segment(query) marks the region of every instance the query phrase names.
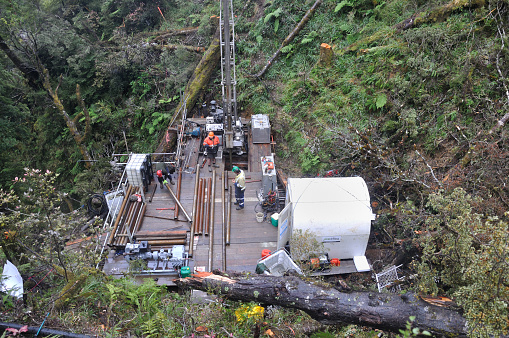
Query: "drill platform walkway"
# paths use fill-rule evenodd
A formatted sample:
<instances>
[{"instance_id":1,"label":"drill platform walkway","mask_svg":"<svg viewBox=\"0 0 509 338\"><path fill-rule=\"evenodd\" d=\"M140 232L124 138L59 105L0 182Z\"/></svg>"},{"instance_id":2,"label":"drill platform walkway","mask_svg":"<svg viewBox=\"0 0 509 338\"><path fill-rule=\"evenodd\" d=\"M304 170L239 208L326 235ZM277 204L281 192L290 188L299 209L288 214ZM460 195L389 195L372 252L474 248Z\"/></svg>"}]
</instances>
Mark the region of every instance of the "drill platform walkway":
<instances>
[{"instance_id":1,"label":"drill platform walkway","mask_svg":"<svg viewBox=\"0 0 509 338\"><path fill-rule=\"evenodd\" d=\"M263 249L276 250L277 240L277 228L272 225L269 220L259 223L256 218L255 208L259 201L257 196L261 188L261 182L262 176L260 171L252 172L245 170L246 177L245 208L241 210L236 210L233 184L234 173L229 171L227 176L228 186L232 191L230 245L223 245L223 204L221 190L225 188L221 178L225 166L218 154L216 161L217 168L213 167L216 172L214 207L214 227L213 236L199 235L195 234L194 238L193 255L189 259L188 264L192 270L208 271L209 260L213 268L222 270L224 258L226 270L235 271L254 272ZM181 210L175 220L175 209L176 204L166 186L161 189L158 182L154 180L145 194L145 198L147 207L139 231L187 230L186 252L189 248L191 223ZM180 201L188 215L192 218L196 173L196 169L200 170L200 179L206 179L214 177L207 167L199 168L203 161L203 157L199 152L199 142L195 139L188 139L184 153L186 165L183 169L181 182ZM129 265L121 253L112 250L107 258L103 269L107 274L122 275L128 271ZM172 285L171 281L178 276L174 273L147 273L150 277L157 278L159 284ZM266 149L256 149L265 145L252 145L249 151L258 157ZM174 173L173 179L176 184L169 187L177 194L178 173ZM212 255L209 259L211 236L213 238ZM228 201L228 190L225 190L225 200ZM225 203L225 223L228 216ZM153 193L152 203L148 201ZM254 164L256 160L248 160ZM167 249L170 247L159 247Z\"/></svg>"}]
</instances>

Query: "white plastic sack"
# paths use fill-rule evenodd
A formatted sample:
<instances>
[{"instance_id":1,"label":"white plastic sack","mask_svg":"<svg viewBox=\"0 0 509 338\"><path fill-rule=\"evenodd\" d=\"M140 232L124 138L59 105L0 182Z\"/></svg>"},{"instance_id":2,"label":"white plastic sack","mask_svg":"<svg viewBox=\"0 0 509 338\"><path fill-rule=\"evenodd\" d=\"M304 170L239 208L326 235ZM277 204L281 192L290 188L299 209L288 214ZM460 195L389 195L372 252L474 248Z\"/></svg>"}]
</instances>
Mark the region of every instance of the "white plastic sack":
<instances>
[{"instance_id":1,"label":"white plastic sack","mask_svg":"<svg viewBox=\"0 0 509 338\"><path fill-rule=\"evenodd\" d=\"M11 262L7 260L3 268L3 273L1 277L0 284L0 291L8 293L10 295L19 299L23 296L23 281L21 276L17 268Z\"/></svg>"}]
</instances>

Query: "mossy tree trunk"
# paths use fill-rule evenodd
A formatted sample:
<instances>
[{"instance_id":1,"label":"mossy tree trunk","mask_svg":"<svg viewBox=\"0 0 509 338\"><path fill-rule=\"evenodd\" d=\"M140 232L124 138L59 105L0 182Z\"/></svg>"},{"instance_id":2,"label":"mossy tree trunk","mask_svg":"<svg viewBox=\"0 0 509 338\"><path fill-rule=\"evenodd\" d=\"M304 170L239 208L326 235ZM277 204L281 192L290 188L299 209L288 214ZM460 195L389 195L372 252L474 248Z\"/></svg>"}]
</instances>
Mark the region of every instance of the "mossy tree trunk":
<instances>
[{"instance_id":1,"label":"mossy tree trunk","mask_svg":"<svg viewBox=\"0 0 509 338\"><path fill-rule=\"evenodd\" d=\"M345 323L367 326L397 332L401 329L405 330L410 316L416 316L412 325L440 336L444 335L460 337L466 337L468 332L467 321L459 312L454 309L432 305L413 293L401 294L378 293L377 291L344 293L330 287L322 286L305 282L301 278L293 276L280 277L260 275L247 278L233 279L218 275L207 273L203 273L192 278L179 279L174 282L180 287L188 287L214 293L230 300L251 301L269 305L275 305L302 310L319 322L331 325Z\"/></svg>"},{"instance_id":2,"label":"mossy tree trunk","mask_svg":"<svg viewBox=\"0 0 509 338\"><path fill-rule=\"evenodd\" d=\"M90 129L90 117L81 97L79 86L78 84L76 91L79 103L84 112L77 115L73 120L66 111L64 106L58 95L58 89L62 80L60 76L59 83L55 89L53 89L50 79L48 70L38 61L37 67L32 67L23 62L10 48L5 42L3 38L0 35L0 48L13 63L24 75L27 79L31 87L36 88L39 86L39 80L41 80L44 88L59 112L64 119L85 161L85 165L88 169L91 165L91 158L84 142ZM85 117L85 126L83 134L77 129L77 122L83 113Z\"/></svg>"},{"instance_id":3,"label":"mossy tree trunk","mask_svg":"<svg viewBox=\"0 0 509 338\"><path fill-rule=\"evenodd\" d=\"M218 26L210 45L197 66L187 84L184 93L186 100L180 102L176 109L164 138L159 145L156 152L167 152L170 150L169 143L172 140L168 137L171 133L169 132L173 123L181 112L184 104L185 104L188 111L194 106L201 92L209 83L211 76L219 64L220 60L220 43L219 28Z\"/></svg>"},{"instance_id":4,"label":"mossy tree trunk","mask_svg":"<svg viewBox=\"0 0 509 338\"><path fill-rule=\"evenodd\" d=\"M77 124L78 120L82 115L78 114L73 120L66 111L64 106L58 95L58 90L63 77L60 75L59 83L54 90L51 84L48 70L43 65L39 65L42 75L42 80L43 86L52 100L55 106L63 118L81 153L86 167L90 168L92 163L92 159L85 144L85 140L90 129L90 117L81 97L79 86L78 84L76 91L79 102L83 110L83 114L85 115L85 126L83 134L78 130Z\"/></svg>"}]
</instances>

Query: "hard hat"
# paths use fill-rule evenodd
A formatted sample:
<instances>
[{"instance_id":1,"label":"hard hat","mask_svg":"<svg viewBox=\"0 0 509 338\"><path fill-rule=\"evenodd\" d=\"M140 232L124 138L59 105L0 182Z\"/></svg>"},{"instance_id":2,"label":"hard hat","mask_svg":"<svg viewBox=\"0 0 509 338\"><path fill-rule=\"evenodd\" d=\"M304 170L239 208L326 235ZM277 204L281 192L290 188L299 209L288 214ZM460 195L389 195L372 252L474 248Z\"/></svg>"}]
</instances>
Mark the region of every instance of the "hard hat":
<instances>
[{"instance_id":1,"label":"hard hat","mask_svg":"<svg viewBox=\"0 0 509 338\"><path fill-rule=\"evenodd\" d=\"M158 177L162 177L162 170L158 170L156 173Z\"/></svg>"},{"instance_id":2,"label":"hard hat","mask_svg":"<svg viewBox=\"0 0 509 338\"><path fill-rule=\"evenodd\" d=\"M233 166L232 171L232 172L236 172L240 171L240 168L236 166Z\"/></svg>"},{"instance_id":3,"label":"hard hat","mask_svg":"<svg viewBox=\"0 0 509 338\"><path fill-rule=\"evenodd\" d=\"M214 135L214 134L211 130L208 135L209 137L213 137Z\"/></svg>"}]
</instances>

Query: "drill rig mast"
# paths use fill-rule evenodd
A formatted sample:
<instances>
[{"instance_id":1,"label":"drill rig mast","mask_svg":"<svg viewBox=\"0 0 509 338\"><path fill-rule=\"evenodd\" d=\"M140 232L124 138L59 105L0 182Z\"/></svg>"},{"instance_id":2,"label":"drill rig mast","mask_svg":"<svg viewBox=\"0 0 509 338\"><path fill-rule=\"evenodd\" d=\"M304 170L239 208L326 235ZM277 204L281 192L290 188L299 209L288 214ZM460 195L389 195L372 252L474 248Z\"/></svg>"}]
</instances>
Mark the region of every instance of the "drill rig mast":
<instances>
[{"instance_id":1,"label":"drill rig mast","mask_svg":"<svg viewBox=\"0 0 509 338\"><path fill-rule=\"evenodd\" d=\"M221 60L222 87L223 107L224 135L224 145L231 155L234 150L239 154L243 154L241 149L244 145L244 133L242 129L242 123L237 113L236 86L235 59L234 24L233 5L231 0L221 0L220 17Z\"/></svg>"}]
</instances>

